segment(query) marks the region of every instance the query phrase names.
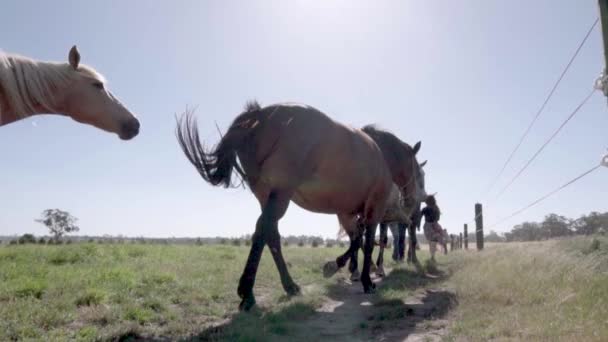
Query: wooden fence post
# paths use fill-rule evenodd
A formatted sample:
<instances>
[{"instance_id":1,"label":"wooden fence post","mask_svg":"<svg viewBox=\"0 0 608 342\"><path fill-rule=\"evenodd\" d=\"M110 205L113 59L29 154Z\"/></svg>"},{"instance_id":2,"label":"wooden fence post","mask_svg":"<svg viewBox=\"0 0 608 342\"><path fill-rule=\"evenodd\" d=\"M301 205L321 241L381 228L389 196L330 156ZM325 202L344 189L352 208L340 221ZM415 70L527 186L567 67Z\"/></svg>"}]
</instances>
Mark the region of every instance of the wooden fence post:
<instances>
[{"instance_id":1,"label":"wooden fence post","mask_svg":"<svg viewBox=\"0 0 608 342\"><path fill-rule=\"evenodd\" d=\"M483 204L477 203L475 205L475 212L476 234L476 240L477 250L482 250L484 246L483 220L483 216L482 205Z\"/></svg>"},{"instance_id":2,"label":"wooden fence post","mask_svg":"<svg viewBox=\"0 0 608 342\"><path fill-rule=\"evenodd\" d=\"M598 0L600 16L600 21L602 33L604 50L605 63L605 67L608 66L608 0Z\"/></svg>"},{"instance_id":3,"label":"wooden fence post","mask_svg":"<svg viewBox=\"0 0 608 342\"><path fill-rule=\"evenodd\" d=\"M459 249L463 249L463 236L462 232L460 233L459 234Z\"/></svg>"},{"instance_id":4,"label":"wooden fence post","mask_svg":"<svg viewBox=\"0 0 608 342\"><path fill-rule=\"evenodd\" d=\"M468 224L464 224L464 249L467 250L468 250Z\"/></svg>"},{"instance_id":5,"label":"wooden fence post","mask_svg":"<svg viewBox=\"0 0 608 342\"><path fill-rule=\"evenodd\" d=\"M454 235L452 234L450 234L450 251L453 251L454 249Z\"/></svg>"}]
</instances>

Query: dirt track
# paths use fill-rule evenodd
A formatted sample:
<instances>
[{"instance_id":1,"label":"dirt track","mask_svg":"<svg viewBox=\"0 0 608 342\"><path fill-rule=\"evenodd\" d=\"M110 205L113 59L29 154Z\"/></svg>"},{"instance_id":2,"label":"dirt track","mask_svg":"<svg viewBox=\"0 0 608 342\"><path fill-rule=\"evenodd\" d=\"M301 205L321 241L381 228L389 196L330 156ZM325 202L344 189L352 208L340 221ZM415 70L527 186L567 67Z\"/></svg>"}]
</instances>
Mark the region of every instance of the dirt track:
<instances>
[{"instance_id":1,"label":"dirt track","mask_svg":"<svg viewBox=\"0 0 608 342\"><path fill-rule=\"evenodd\" d=\"M379 302L376 296L363 294L360 283L343 280L332 288L326 301L313 317L302 322L296 330L296 339L315 341L320 340L343 341L439 341L447 332L449 309L456 303L455 295L445 288L423 287L416 290L414 295L409 298L404 302L400 300ZM390 271L386 278L374 278L378 290L390 282ZM421 277L433 277L428 274Z\"/></svg>"}]
</instances>

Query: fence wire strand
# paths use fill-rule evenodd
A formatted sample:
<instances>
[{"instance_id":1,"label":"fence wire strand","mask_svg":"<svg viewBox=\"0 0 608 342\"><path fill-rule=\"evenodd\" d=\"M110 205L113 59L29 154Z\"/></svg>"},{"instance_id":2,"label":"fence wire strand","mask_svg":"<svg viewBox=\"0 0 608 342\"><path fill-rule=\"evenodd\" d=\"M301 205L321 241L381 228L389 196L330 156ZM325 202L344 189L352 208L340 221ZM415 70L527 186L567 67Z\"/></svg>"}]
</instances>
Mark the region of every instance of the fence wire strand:
<instances>
[{"instance_id":1,"label":"fence wire strand","mask_svg":"<svg viewBox=\"0 0 608 342\"><path fill-rule=\"evenodd\" d=\"M540 116L559 85L575 59L584 45L593 30L599 21L597 17L580 43L559 77L548 94L541 106L536 113L533 119L516 145L510 154L497 175L490 184L484 193L484 196L488 194L496 184L513 158L515 154L519 149L530 132L532 128Z\"/></svg>"}]
</instances>

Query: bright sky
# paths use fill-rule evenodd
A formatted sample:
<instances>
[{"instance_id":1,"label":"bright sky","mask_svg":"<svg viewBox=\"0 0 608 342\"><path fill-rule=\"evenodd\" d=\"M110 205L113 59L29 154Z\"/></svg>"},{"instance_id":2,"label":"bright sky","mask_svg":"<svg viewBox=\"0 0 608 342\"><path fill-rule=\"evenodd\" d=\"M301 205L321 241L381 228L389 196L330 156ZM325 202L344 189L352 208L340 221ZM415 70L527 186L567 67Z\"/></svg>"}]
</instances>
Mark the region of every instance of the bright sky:
<instances>
[{"instance_id":1,"label":"bright sky","mask_svg":"<svg viewBox=\"0 0 608 342\"><path fill-rule=\"evenodd\" d=\"M93 66L110 80L109 88L142 120L141 135L129 142L120 141L116 136L59 116L39 116L0 128L0 234L47 233L34 219L47 207L67 210L80 219L81 234L143 236L238 236L253 232L260 208L249 190L214 188L202 180L183 155L174 137L174 114L196 104L203 139L213 144L219 139L214 120L224 131L248 99L256 98L263 104L296 100L316 107L335 119L358 128L372 122L388 128L410 144L423 140L419 160L430 160L426 168L427 191L437 193L444 227L453 233L462 230L463 223L472 221L474 202L488 200L482 196L598 13L597 1L524 1L237 1L51 1L11 0L3 2L0 14L0 49L43 60L66 61L69 48L77 43L84 63ZM485 210L485 224L491 224L597 164L608 146L608 106L599 91L503 197ZM525 143L494 190L498 191L585 96L604 65L599 24ZM592 211L608 211L608 169L602 169L495 229L502 233L523 220L541 220L546 213L554 212L573 217ZM307 212L292 204L280 225L281 234L336 236L338 225L335 216Z\"/></svg>"}]
</instances>

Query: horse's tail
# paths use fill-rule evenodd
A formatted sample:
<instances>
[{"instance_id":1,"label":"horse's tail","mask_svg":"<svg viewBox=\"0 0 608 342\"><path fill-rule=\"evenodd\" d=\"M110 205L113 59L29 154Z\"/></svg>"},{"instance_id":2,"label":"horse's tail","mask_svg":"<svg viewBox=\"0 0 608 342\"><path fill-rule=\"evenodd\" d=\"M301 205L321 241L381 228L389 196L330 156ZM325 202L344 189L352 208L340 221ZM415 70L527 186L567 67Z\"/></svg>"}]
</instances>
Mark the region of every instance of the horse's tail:
<instances>
[{"instance_id":1,"label":"horse's tail","mask_svg":"<svg viewBox=\"0 0 608 342\"><path fill-rule=\"evenodd\" d=\"M251 131L258 123L257 117L261 108L256 101L247 103L245 111L236 118L226 133L217 145L210 149L206 149L201 142L198 132L197 122L193 115L193 111L186 111L177 121L176 135L179 143L184 153L193 166L195 167L204 180L215 186L220 185L227 187L236 187L247 181L247 176L237 161L237 150L244 146ZM233 170L236 170L242 181L235 184L232 180L232 176Z\"/></svg>"}]
</instances>

